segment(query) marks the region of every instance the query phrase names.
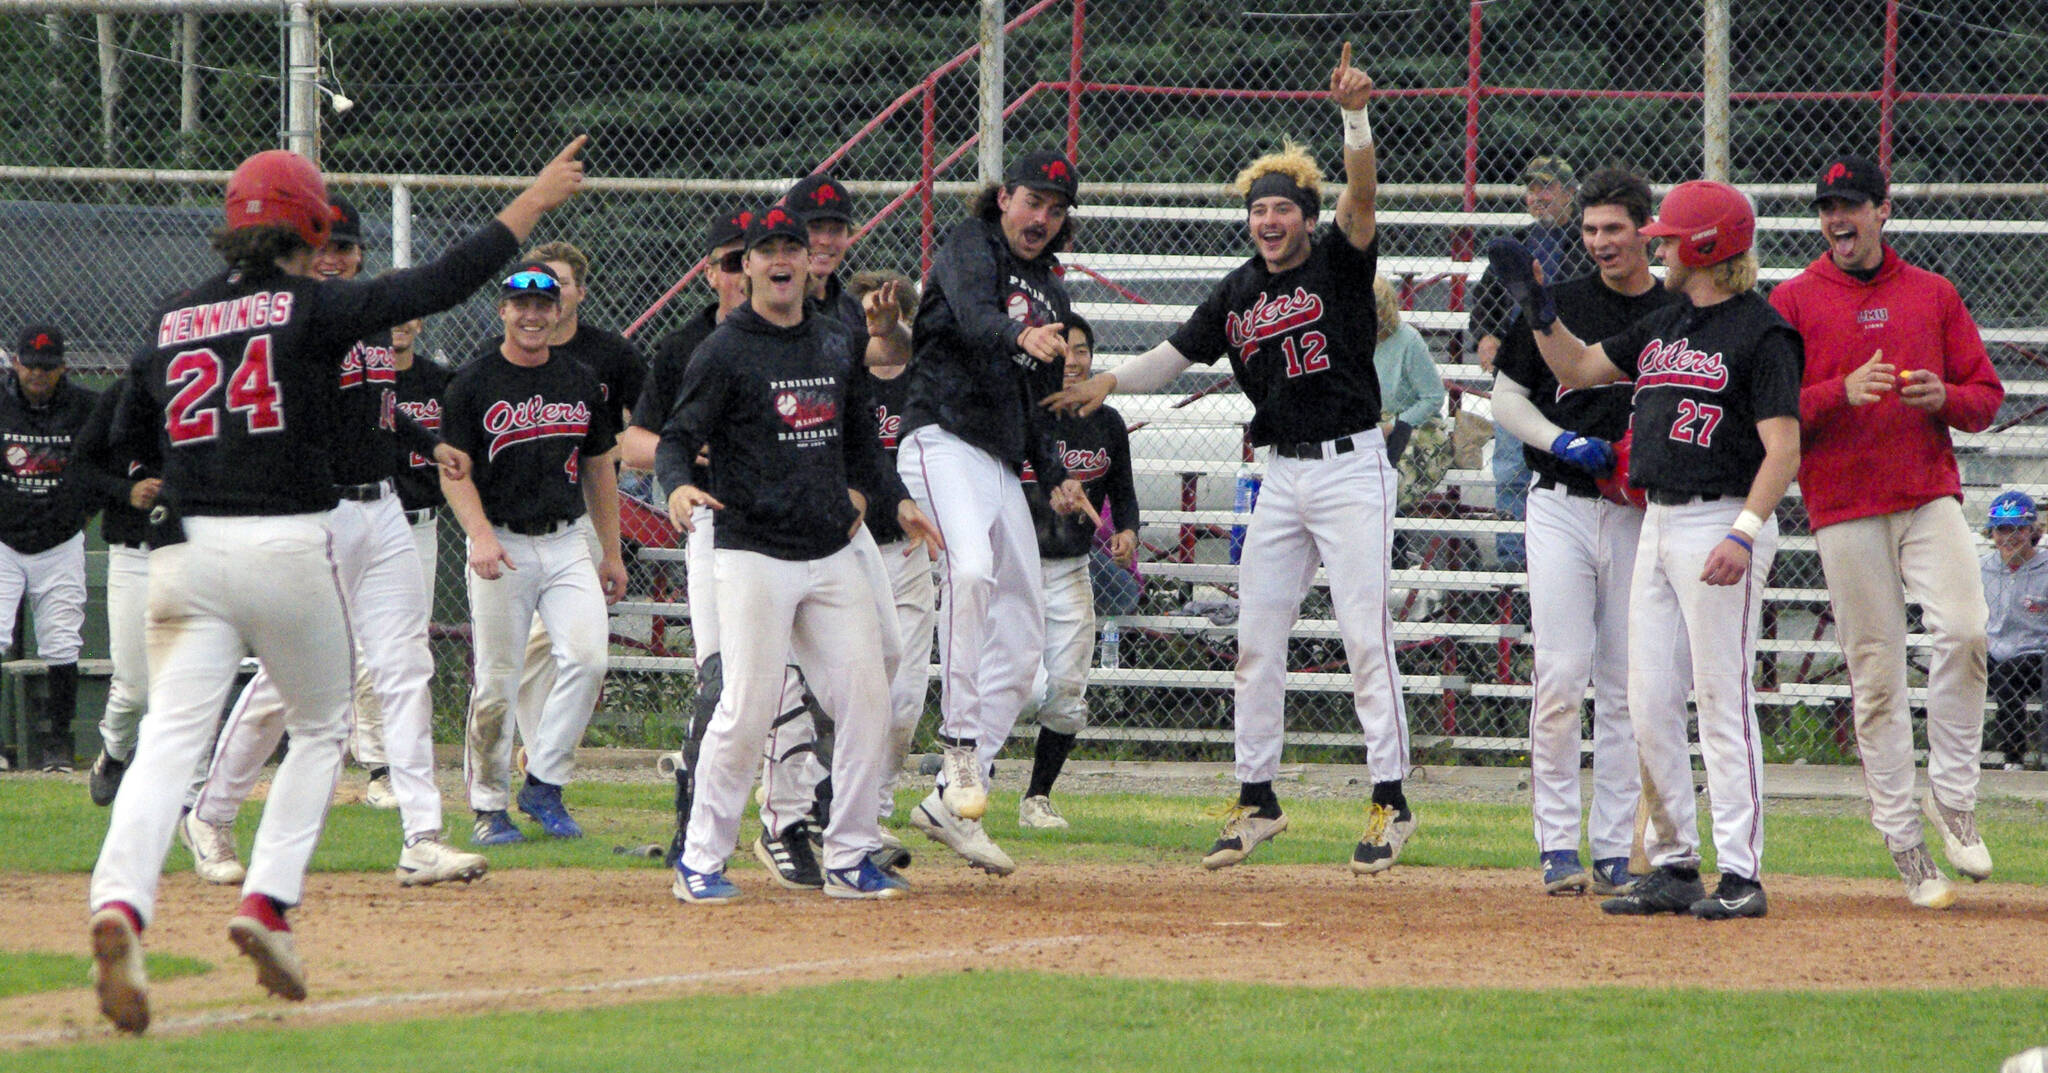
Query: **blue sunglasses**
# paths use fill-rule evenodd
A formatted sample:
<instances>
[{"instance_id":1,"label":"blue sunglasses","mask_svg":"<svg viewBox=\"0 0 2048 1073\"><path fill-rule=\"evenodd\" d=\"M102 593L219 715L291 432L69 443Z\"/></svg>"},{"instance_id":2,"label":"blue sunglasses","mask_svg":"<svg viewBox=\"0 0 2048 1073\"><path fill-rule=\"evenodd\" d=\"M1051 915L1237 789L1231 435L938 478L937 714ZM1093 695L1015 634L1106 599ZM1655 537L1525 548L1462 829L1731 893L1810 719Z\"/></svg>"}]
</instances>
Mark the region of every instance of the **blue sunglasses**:
<instances>
[{"instance_id":1,"label":"blue sunglasses","mask_svg":"<svg viewBox=\"0 0 2048 1073\"><path fill-rule=\"evenodd\" d=\"M560 283L555 277L547 273L534 270L526 270L514 274L503 281L503 288L507 293L536 292L558 297L560 290Z\"/></svg>"}]
</instances>

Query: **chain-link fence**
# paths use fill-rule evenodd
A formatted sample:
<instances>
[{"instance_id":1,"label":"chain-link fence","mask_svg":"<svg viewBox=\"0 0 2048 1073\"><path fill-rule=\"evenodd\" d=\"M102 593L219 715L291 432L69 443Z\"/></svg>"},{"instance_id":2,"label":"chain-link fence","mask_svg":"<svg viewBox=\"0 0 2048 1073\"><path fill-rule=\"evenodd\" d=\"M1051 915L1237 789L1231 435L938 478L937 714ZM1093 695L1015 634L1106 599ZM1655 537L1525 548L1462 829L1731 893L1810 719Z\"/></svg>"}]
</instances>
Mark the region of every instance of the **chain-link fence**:
<instances>
[{"instance_id":1,"label":"chain-link fence","mask_svg":"<svg viewBox=\"0 0 2048 1073\"><path fill-rule=\"evenodd\" d=\"M1402 495L1395 629L1418 743L1507 758L1525 749L1530 662L1513 504L1500 502L1484 370L1466 311L1475 247L1532 219L1521 178L1531 158L1632 166L1661 187L1706 173L1728 176L1757 199L1765 282L1785 280L1822 251L1808 200L1817 167L1839 150L1882 158L1896 181L1890 240L1905 257L1954 279L1977 318L2009 394L1992 432L1958 435L1970 515L2007 485L2047 493L2048 222L2040 165L2048 146L2048 8L1949 1L1823 5L1418 0L1339 13L1294 3L1263 14L1208 0L1048 0L1003 12L1003 144L1072 148L1085 183L1067 279L1108 366L1158 341L1246 250L1240 209L1222 187L1250 157L1292 136L1335 168L1338 124L1321 93L1342 40L1377 81L1382 260L1450 390L1445 411L1417 437ZM577 241L595 261L585 318L655 340L707 300L698 284L670 295L698 258L703 219L723 205L760 203L824 162L855 190L866 226L849 268L920 266L972 187L986 122L978 80L981 6L968 2L463 4L336 0L304 6L231 0L145 5L12 5L0 20L8 92L0 130L0 250L11 258L8 317L52 316L72 332L85 361L111 365L135 343L151 298L204 273L223 171L260 146L309 145L368 221L371 268L426 256L484 216L574 132L591 132L593 188L536 236ZM1145 512L1142 603L1121 619L1117 666L1096 671L1090 743L1126 755L1227 756L1236 571L1229 552L1238 485L1259 471L1243 449L1244 399L1215 372L1195 372L1159 395L1125 399ZM1850 747L1844 681L1816 555L1795 493L1773 576L1758 675L1769 757L1838 760ZM613 619L619 660L596 732L667 743L690 690L680 569L657 547L639 555L629 610ZM1298 756L1356 756L1342 650L1324 593L1313 592L1294 636L1288 718ZM467 649L458 534L444 518L436 632L439 710L453 722L467 694ZM485 344L496 321L480 304L431 321L423 349L458 361Z\"/></svg>"}]
</instances>

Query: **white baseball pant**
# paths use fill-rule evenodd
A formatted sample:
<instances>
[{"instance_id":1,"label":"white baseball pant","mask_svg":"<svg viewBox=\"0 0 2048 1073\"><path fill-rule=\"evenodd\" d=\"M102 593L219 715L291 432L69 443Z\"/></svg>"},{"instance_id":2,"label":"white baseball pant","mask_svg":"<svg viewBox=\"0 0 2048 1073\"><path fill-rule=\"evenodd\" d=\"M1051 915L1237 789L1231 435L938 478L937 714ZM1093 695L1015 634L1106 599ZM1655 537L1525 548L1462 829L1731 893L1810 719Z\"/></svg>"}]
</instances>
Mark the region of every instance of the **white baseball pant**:
<instances>
[{"instance_id":1,"label":"white baseball pant","mask_svg":"<svg viewBox=\"0 0 2048 1073\"><path fill-rule=\"evenodd\" d=\"M530 628L537 612L553 640L556 677L527 746L527 773L536 780L563 786L574 776L574 753L598 701L608 663L608 612L583 534L574 524L563 524L547 535L526 536L498 527L493 530L511 565L496 580L486 580L467 570L476 676L467 718L465 772L471 806L477 811L504 811L512 792L513 711Z\"/></svg>"},{"instance_id":2,"label":"white baseball pant","mask_svg":"<svg viewBox=\"0 0 2048 1073\"><path fill-rule=\"evenodd\" d=\"M885 819L893 814L895 790L927 703L936 623L934 565L927 548L901 541L879 547L881 558L888 573L902 655L890 685L891 708L890 745L885 778L879 794L880 816Z\"/></svg>"},{"instance_id":3,"label":"white baseball pant","mask_svg":"<svg viewBox=\"0 0 2048 1073\"><path fill-rule=\"evenodd\" d=\"M133 757L139 725L147 704L148 668L146 642L146 619L148 600L148 552L140 546L113 544L108 548L107 587L107 609L110 658L113 668L100 726L104 749L110 757L125 763Z\"/></svg>"},{"instance_id":4,"label":"white baseball pant","mask_svg":"<svg viewBox=\"0 0 2048 1073\"><path fill-rule=\"evenodd\" d=\"M1926 710L1929 780L1939 801L1953 809L1975 808L1983 735L1988 611L1972 538L1959 501L1945 496L1911 510L1832 524L1814 533L1851 682L1856 733L1875 826L1893 852L1911 848L1924 840L1915 792L1912 721L1906 686L1906 599L1917 599L1932 642Z\"/></svg>"},{"instance_id":5,"label":"white baseball pant","mask_svg":"<svg viewBox=\"0 0 2048 1073\"><path fill-rule=\"evenodd\" d=\"M814 672L820 703L838 721L831 767L835 793L825 836L825 866L837 869L855 867L881 843L873 804L884 769L889 719L888 679L883 670L883 643L869 571L851 546L819 560L787 561L751 552L723 549L714 554L718 601L727 620L720 639L725 686L701 749L683 862L697 872L719 872L733 851L747 793L768 730L783 695L790 652Z\"/></svg>"},{"instance_id":6,"label":"white baseball pant","mask_svg":"<svg viewBox=\"0 0 2048 1073\"><path fill-rule=\"evenodd\" d=\"M1629 630L1629 704L1650 815L1644 846L1652 865L1691 867L1700 863L1696 804L1687 739L1686 686L1691 685L1706 773L1718 870L1759 880L1763 843L1761 739L1754 709L1753 674L1763 597L1778 541L1777 519L1770 517L1756 537L1749 572L1741 582L1725 586L1707 585L1699 576L1711 551L1725 538L1744 505L1740 497L1672 506L1651 503L1645 514L1632 582Z\"/></svg>"},{"instance_id":7,"label":"white baseball pant","mask_svg":"<svg viewBox=\"0 0 2048 1073\"><path fill-rule=\"evenodd\" d=\"M1324 458L1303 460L1272 455L1243 543L1235 698L1236 777L1243 783L1268 783L1277 775L1285 733L1284 704L1288 638L1320 561L1327 571L1332 604L1350 667L1356 714L1362 728L1371 776L1376 783L1404 779L1409 769L1409 735L1387 601L1392 530L1398 478L1378 430L1372 429L1348 437L1355 449L1337 455L1337 440L1323 444Z\"/></svg>"},{"instance_id":8,"label":"white baseball pant","mask_svg":"<svg viewBox=\"0 0 2048 1073\"><path fill-rule=\"evenodd\" d=\"M326 513L267 517L190 517L183 522L187 540L151 553L148 620L150 710L143 721L135 755L112 809L108 834L91 881L90 905L126 901L147 921L151 918L159 881L190 774L204 756L243 656L251 650L269 668L287 703L284 716L294 744L277 772L260 823L243 890L293 905L302 899L306 866L317 842L341 767L352 674L349 626L331 551Z\"/></svg>"},{"instance_id":9,"label":"white baseball pant","mask_svg":"<svg viewBox=\"0 0 2048 1073\"><path fill-rule=\"evenodd\" d=\"M1044 641L1044 607L1035 531L1018 475L1004 462L937 426L923 426L901 442L897 469L911 496L939 530L947 548L940 556L938 639L942 682L941 707L943 733L950 738L976 740L979 759L986 769L1008 738L1028 694Z\"/></svg>"},{"instance_id":10,"label":"white baseball pant","mask_svg":"<svg viewBox=\"0 0 2048 1073\"><path fill-rule=\"evenodd\" d=\"M1076 735L1089 724L1085 696L1096 633L1088 556L1043 559L1045 615L1045 641L1026 712L1034 715L1039 726L1061 734Z\"/></svg>"},{"instance_id":11,"label":"white baseball pant","mask_svg":"<svg viewBox=\"0 0 2048 1073\"><path fill-rule=\"evenodd\" d=\"M443 822L441 800L433 772L430 684L434 669L428 643L429 597L419 584L418 546L395 493L369 502L344 500L331 515L335 555L359 653L352 696L373 695L374 705L356 705L357 729L349 738L358 760L366 766L388 766L406 838L440 834ZM266 665L262 667L237 700L228 732L221 735L207 783L192 806L201 819L213 824L231 823L284 732L283 704ZM382 713L380 732L374 736L361 733L365 707Z\"/></svg>"},{"instance_id":12,"label":"white baseball pant","mask_svg":"<svg viewBox=\"0 0 2048 1073\"><path fill-rule=\"evenodd\" d=\"M527 639L514 714L519 740L530 749L538 733L540 718L555 684L555 661L552 641L544 622L536 614ZM602 547L590 516L586 513L575 520L575 526L585 541L594 574L602 559Z\"/></svg>"},{"instance_id":13,"label":"white baseball pant","mask_svg":"<svg viewBox=\"0 0 2048 1073\"><path fill-rule=\"evenodd\" d=\"M1575 497L1562 488L1532 488L1526 510L1526 545L1534 655L1533 698L1530 718L1532 811L1539 852L1577 850L1580 842L1581 785L1580 760L1582 713L1589 684L1593 691L1593 794L1589 840L1594 861L1630 856L1640 785L1637 751L1629 716L1627 662L1630 589L1644 512L1600 498Z\"/></svg>"},{"instance_id":14,"label":"white baseball pant","mask_svg":"<svg viewBox=\"0 0 2048 1073\"><path fill-rule=\"evenodd\" d=\"M23 554L0 542L0 650L11 644L18 608L25 591L32 607L38 658L53 664L76 663L81 649L86 600L84 536L80 533L55 546L33 554Z\"/></svg>"}]
</instances>

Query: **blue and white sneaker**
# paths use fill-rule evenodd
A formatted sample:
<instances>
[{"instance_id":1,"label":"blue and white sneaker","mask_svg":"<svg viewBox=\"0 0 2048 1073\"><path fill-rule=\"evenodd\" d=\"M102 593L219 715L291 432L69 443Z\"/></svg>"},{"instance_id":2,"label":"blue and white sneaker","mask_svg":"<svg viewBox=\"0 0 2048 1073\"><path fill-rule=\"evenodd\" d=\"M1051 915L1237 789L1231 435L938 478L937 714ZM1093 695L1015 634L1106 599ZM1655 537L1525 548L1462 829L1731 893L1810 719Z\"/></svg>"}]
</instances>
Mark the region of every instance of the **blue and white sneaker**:
<instances>
[{"instance_id":1,"label":"blue and white sneaker","mask_svg":"<svg viewBox=\"0 0 2048 1073\"><path fill-rule=\"evenodd\" d=\"M827 869L825 873L824 894L834 898L875 900L900 898L908 892L909 884L901 877L878 867L871 857L864 857L858 866L844 869Z\"/></svg>"},{"instance_id":2,"label":"blue and white sneaker","mask_svg":"<svg viewBox=\"0 0 2048 1073\"><path fill-rule=\"evenodd\" d=\"M492 846L519 843L526 841L524 834L511 822L506 810L479 812L473 827L471 841L473 845Z\"/></svg>"},{"instance_id":3,"label":"blue and white sneaker","mask_svg":"<svg viewBox=\"0 0 2048 1073\"><path fill-rule=\"evenodd\" d=\"M674 870L676 874L671 891L677 899L684 902L717 904L735 901L742 897L742 892L726 878L723 871L700 873L689 868L678 860Z\"/></svg>"},{"instance_id":4,"label":"blue and white sneaker","mask_svg":"<svg viewBox=\"0 0 2048 1073\"><path fill-rule=\"evenodd\" d=\"M1596 859L1592 871L1592 893L1603 896L1610 896L1628 894L1638 879L1629 869L1629 858L1624 857Z\"/></svg>"},{"instance_id":5,"label":"blue and white sneaker","mask_svg":"<svg viewBox=\"0 0 2048 1073\"><path fill-rule=\"evenodd\" d=\"M1591 880L1585 871L1577 850L1546 851L1540 855L1545 893L1552 895L1584 895L1591 884Z\"/></svg>"},{"instance_id":6,"label":"blue and white sneaker","mask_svg":"<svg viewBox=\"0 0 2048 1073\"><path fill-rule=\"evenodd\" d=\"M584 837L584 831L570 814L563 803L559 786L542 783L529 783L520 790L517 801L520 811L539 823L545 833L556 838L571 839Z\"/></svg>"}]
</instances>

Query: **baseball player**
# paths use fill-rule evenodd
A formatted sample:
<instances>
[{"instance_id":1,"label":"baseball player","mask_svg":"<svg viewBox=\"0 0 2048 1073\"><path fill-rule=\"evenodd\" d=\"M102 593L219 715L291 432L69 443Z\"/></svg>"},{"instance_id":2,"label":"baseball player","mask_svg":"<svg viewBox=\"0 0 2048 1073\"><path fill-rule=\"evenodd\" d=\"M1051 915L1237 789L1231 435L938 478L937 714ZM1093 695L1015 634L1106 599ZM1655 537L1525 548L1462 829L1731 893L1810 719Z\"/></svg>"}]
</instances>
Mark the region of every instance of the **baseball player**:
<instances>
[{"instance_id":1,"label":"baseball player","mask_svg":"<svg viewBox=\"0 0 2048 1073\"><path fill-rule=\"evenodd\" d=\"M398 409L396 360L389 333L380 332L350 348L338 375L337 435L331 465L341 503L329 518L337 564L357 648L356 719L349 746L370 772L366 802L399 808L403 835L396 875L404 886L478 879L488 868L485 858L446 844L432 752L431 654L428 647L429 591L421 585L420 547L395 490L403 452L418 454L454 475L468 472L469 459ZM204 784L191 797L179 833L202 880L232 884L243 878L232 835L233 820L285 731L284 705L268 668L262 665L235 705ZM360 276L362 257L360 217L352 205L337 198L334 230L311 260L315 274L324 279L351 280Z\"/></svg>"},{"instance_id":2,"label":"baseball player","mask_svg":"<svg viewBox=\"0 0 2048 1073\"><path fill-rule=\"evenodd\" d=\"M395 477L398 498L413 536L422 573L421 586L431 612L435 595L438 555L438 511L445 501L439 486L438 466L432 458L401 447L402 460ZM433 360L423 359L417 351L425 322L416 319L391 328L393 359L397 375L395 390L397 410L437 437L444 417L443 400L450 377L449 371Z\"/></svg>"},{"instance_id":3,"label":"baseball player","mask_svg":"<svg viewBox=\"0 0 2048 1073\"><path fill-rule=\"evenodd\" d=\"M1073 227L1068 215L1079 189L1075 166L1061 154L1038 150L1014 160L1001 184L983 189L966 220L952 230L935 260L919 304L897 467L907 489L945 537L947 551L940 559L940 645L943 766L935 789L912 814L912 825L986 871L1007 875L1015 865L980 827L987 805L987 771L1022 710L1043 645L1044 611L1036 542L1019 475L1028 461L1058 513L1072 512L1086 497L1066 473L1035 401L1055 390L1068 345L1064 325L1071 303L1054 269Z\"/></svg>"},{"instance_id":4,"label":"baseball player","mask_svg":"<svg viewBox=\"0 0 2048 1073\"><path fill-rule=\"evenodd\" d=\"M36 766L47 772L73 771L78 661L86 600L83 526L104 502L125 501L128 485L91 467L71 467L76 441L99 401L99 395L67 381L63 336L54 326L29 325L18 335L10 377L0 387L0 535L0 650L10 644L24 592L33 605L38 657L46 664L45 692L33 721L41 742L20 742L22 767Z\"/></svg>"},{"instance_id":5,"label":"baseball player","mask_svg":"<svg viewBox=\"0 0 2048 1073\"><path fill-rule=\"evenodd\" d=\"M2028 712L2028 704L2044 699L2044 662L2048 662L2048 557L2037 553L2041 533L2035 501L2023 491L2011 490L1996 496L1988 510L1986 535L1994 547L1979 563L1989 611L1987 678L1996 711L1990 745L2003 756L2005 770L2020 770L2039 732L2039 719Z\"/></svg>"},{"instance_id":6,"label":"baseball player","mask_svg":"<svg viewBox=\"0 0 2048 1073\"><path fill-rule=\"evenodd\" d=\"M1628 867L1641 779L1628 705L1628 622L1631 583L1643 517L1642 508L1604 498L1595 477L1615 465L1613 445L1629 431L1631 385L1625 381L1567 391L1544 363L1528 325L1516 319L1498 353L1492 402L1495 420L1526 445L1527 465L1537 476L1529 494L1526 531L1535 666L1530 725L1532 812L1544 888L1550 894L1620 894L1633 882ZM1580 234L1597 272L1552 287L1558 318L1579 337L1605 339L1679 299L1651 275L1643 226L1649 223L1653 196L1643 178L1619 169L1601 169L1585 177ZM1592 874L1588 876L1580 861L1580 777L1582 709L1589 684L1594 691L1593 728Z\"/></svg>"},{"instance_id":7,"label":"baseball player","mask_svg":"<svg viewBox=\"0 0 2048 1073\"><path fill-rule=\"evenodd\" d=\"M1045 645L1027 709L1039 722L1031 774L1019 811L1019 827L1056 830L1070 826L1049 797L1088 715L1085 697L1090 659L1096 643L1096 620L1089 559L1105 505L1110 507L1117 527L1109 542L1114 561L1127 568L1135 559L1139 513L1125 423L1115 409L1105 406L1086 417L1054 415L1049 426L1069 478L1080 482L1090 503L1088 509L1064 515L1053 512L1039 484L1027 477L1026 486L1041 555L1045 606ZM1067 317L1068 350L1062 383L1076 384L1090 375L1094 355L1092 326L1078 314Z\"/></svg>"},{"instance_id":8,"label":"baseball player","mask_svg":"<svg viewBox=\"0 0 2048 1073\"><path fill-rule=\"evenodd\" d=\"M1502 239L1488 245L1489 260L1530 324L1543 359L1566 390L1633 380L1629 482L1648 496L1630 591L1628 707L1640 757L1649 819L1645 847L1654 870L1601 908L1612 914L1686 913L1709 920L1762 917L1768 908L1762 884L1761 747L1751 689L1763 593L1778 540L1774 510L1798 468L1800 339L1755 291L1754 212L1746 195L1726 184L1697 180L1674 187L1642 234L1659 238L1666 287L1682 298L1590 347L1558 320L1552 293L1533 276L1533 260L1519 244ZM1715 894L1707 895L1700 881L1696 809L1686 731L1688 678L1693 686L1720 876Z\"/></svg>"},{"instance_id":9,"label":"baseball player","mask_svg":"<svg viewBox=\"0 0 2048 1073\"><path fill-rule=\"evenodd\" d=\"M1417 824L1402 787L1410 762L1405 709L1386 600L1397 476L1379 429L1381 398L1375 365L1376 153L1367 108L1373 81L1351 63L1348 42L1330 76L1330 94L1343 116L1345 181L1332 226L1315 233L1321 205L1321 169L1298 144L1255 160L1238 176L1255 256L1225 277L1169 340L1118 367L1060 392L1050 403L1088 413L1111 391L1155 392L1195 362L1210 363L1227 353L1234 376L1255 408L1248 432L1254 445L1270 447L1269 468L1243 544L1234 735L1239 797L1202 864L1212 870L1237 864L1288 825L1272 787L1283 747L1287 641L1319 561L1328 571L1331 599L1352 673L1355 709L1364 734L1374 787L1365 827L1351 860L1352 871L1368 875L1392 868Z\"/></svg>"},{"instance_id":10,"label":"baseball player","mask_svg":"<svg viewBox=\"0 0 2048 1073\"><path fill-rule=\"evenodd\" d=\"M579 838L584 832L562 802L562 788L574 773L574 753L601 691L608 658L608 605L623 596L626 579L619 546L615 436L598 377L578 362L554 355L549 342L558 324L562 281L545 262L526 261L502 281L498 308L505 332L495 354L486 353L458 370L445 392L443 436L475 461L472 480L441 479L444 497L468 536L469 584L476 676L467 719L465 773L475 820L472 842L489 846L526 840L509 818L513 711L527 639L537 612L548 631L557 673L529 742L524 783L517 794L518 807L554 838ZM590 514L603 557L594 571L577 518Z\"/></svg>"},{"instance_id":11,"label":"baseball player","mask_svg":"<svg viewBox=\"0 0 2048 1073\"><path fill-rule=\"evenodd\" d=\"M2005 394L1972 318L1949 280L1905 262L1882 238L1892 210L1886 177L1874 162L1851 154L1830 160L1817 181L1813 203L1828 250L1771 294L1771 304L1803 337L1807 357L1799 405L1803 437L1799 477L1850 678L1857 739L1875 828L1883 835L1914 906L1946 909L1955 893L1927 850L1915 789L1911 709L1907 696L1907 593L1919 602L1932 647L1928 672L1926 817L1940 830L1950 865L1974 880L1989 878L1993 862L1974 821L1986 686L1986 607L1980 574L1970 569L1973 543L1962 509L1960 475L1948 430L1983 431L1994 419Z\"/></svg>"},{"instance_id":12,"label":"baseball player","mask_svg":"<svg viewBox=\"0 0 2048 1073\"><path fill-rule=\"evenodd\" d=\"M755 764L785 686L790 653L811 672L824 706L840 724L832 764L837 793L825 834L824 891L842 899L900 897L908 884L871 858L881 847L874 806L888 747L888 679L874 574L853 550L864 508L893 513L912 538L936 543L938 535L882 463L854 338L837 319L807 310L808 236L795 214L777 205L749 222L745 263L751 297L697 350L656 458L674 524L687 531L696 508L727 510L716 530L717 605L737 629L720 628L725 687L700 752L695 801L672 892L683 902L730 902L741 893L723 875ZM694 459L709 446L709 490L691 483Z\"/></svg>"},{"instance_id":13,"label":"baseball player","mask_svg":"<svg viewBox=\"0 0 2048 1073\"><path fill-rule=\"evenodd\" d=\"M284 913L298 902L340 764L349 718L351 644L328 518L338 502L330 463L337 425L337 374L357 341L397 323L456 304L511 256L542 214L573 195L582 177L579 136L497 218L428 265L372 282L321 280L311 274L311 254L326 241L334 217L320 173L301 156L273 149L245 160L227 183L226 225L214 242L229 267L159 310L155 346L130 366L138 403L117 418L116 449L163 462L164 484L152 514L149 614L150 711L111 813L109 831L91 882L89 926L100 1009L121 1031L140 1032L150 1021L140 935L150 918L185 783L204 750L244 652L253 649L275 677L293 743L271 787L230 938L256 965L259 984L282 998L303 1000L307 981Z\"/></svg>"}]
</instances>

